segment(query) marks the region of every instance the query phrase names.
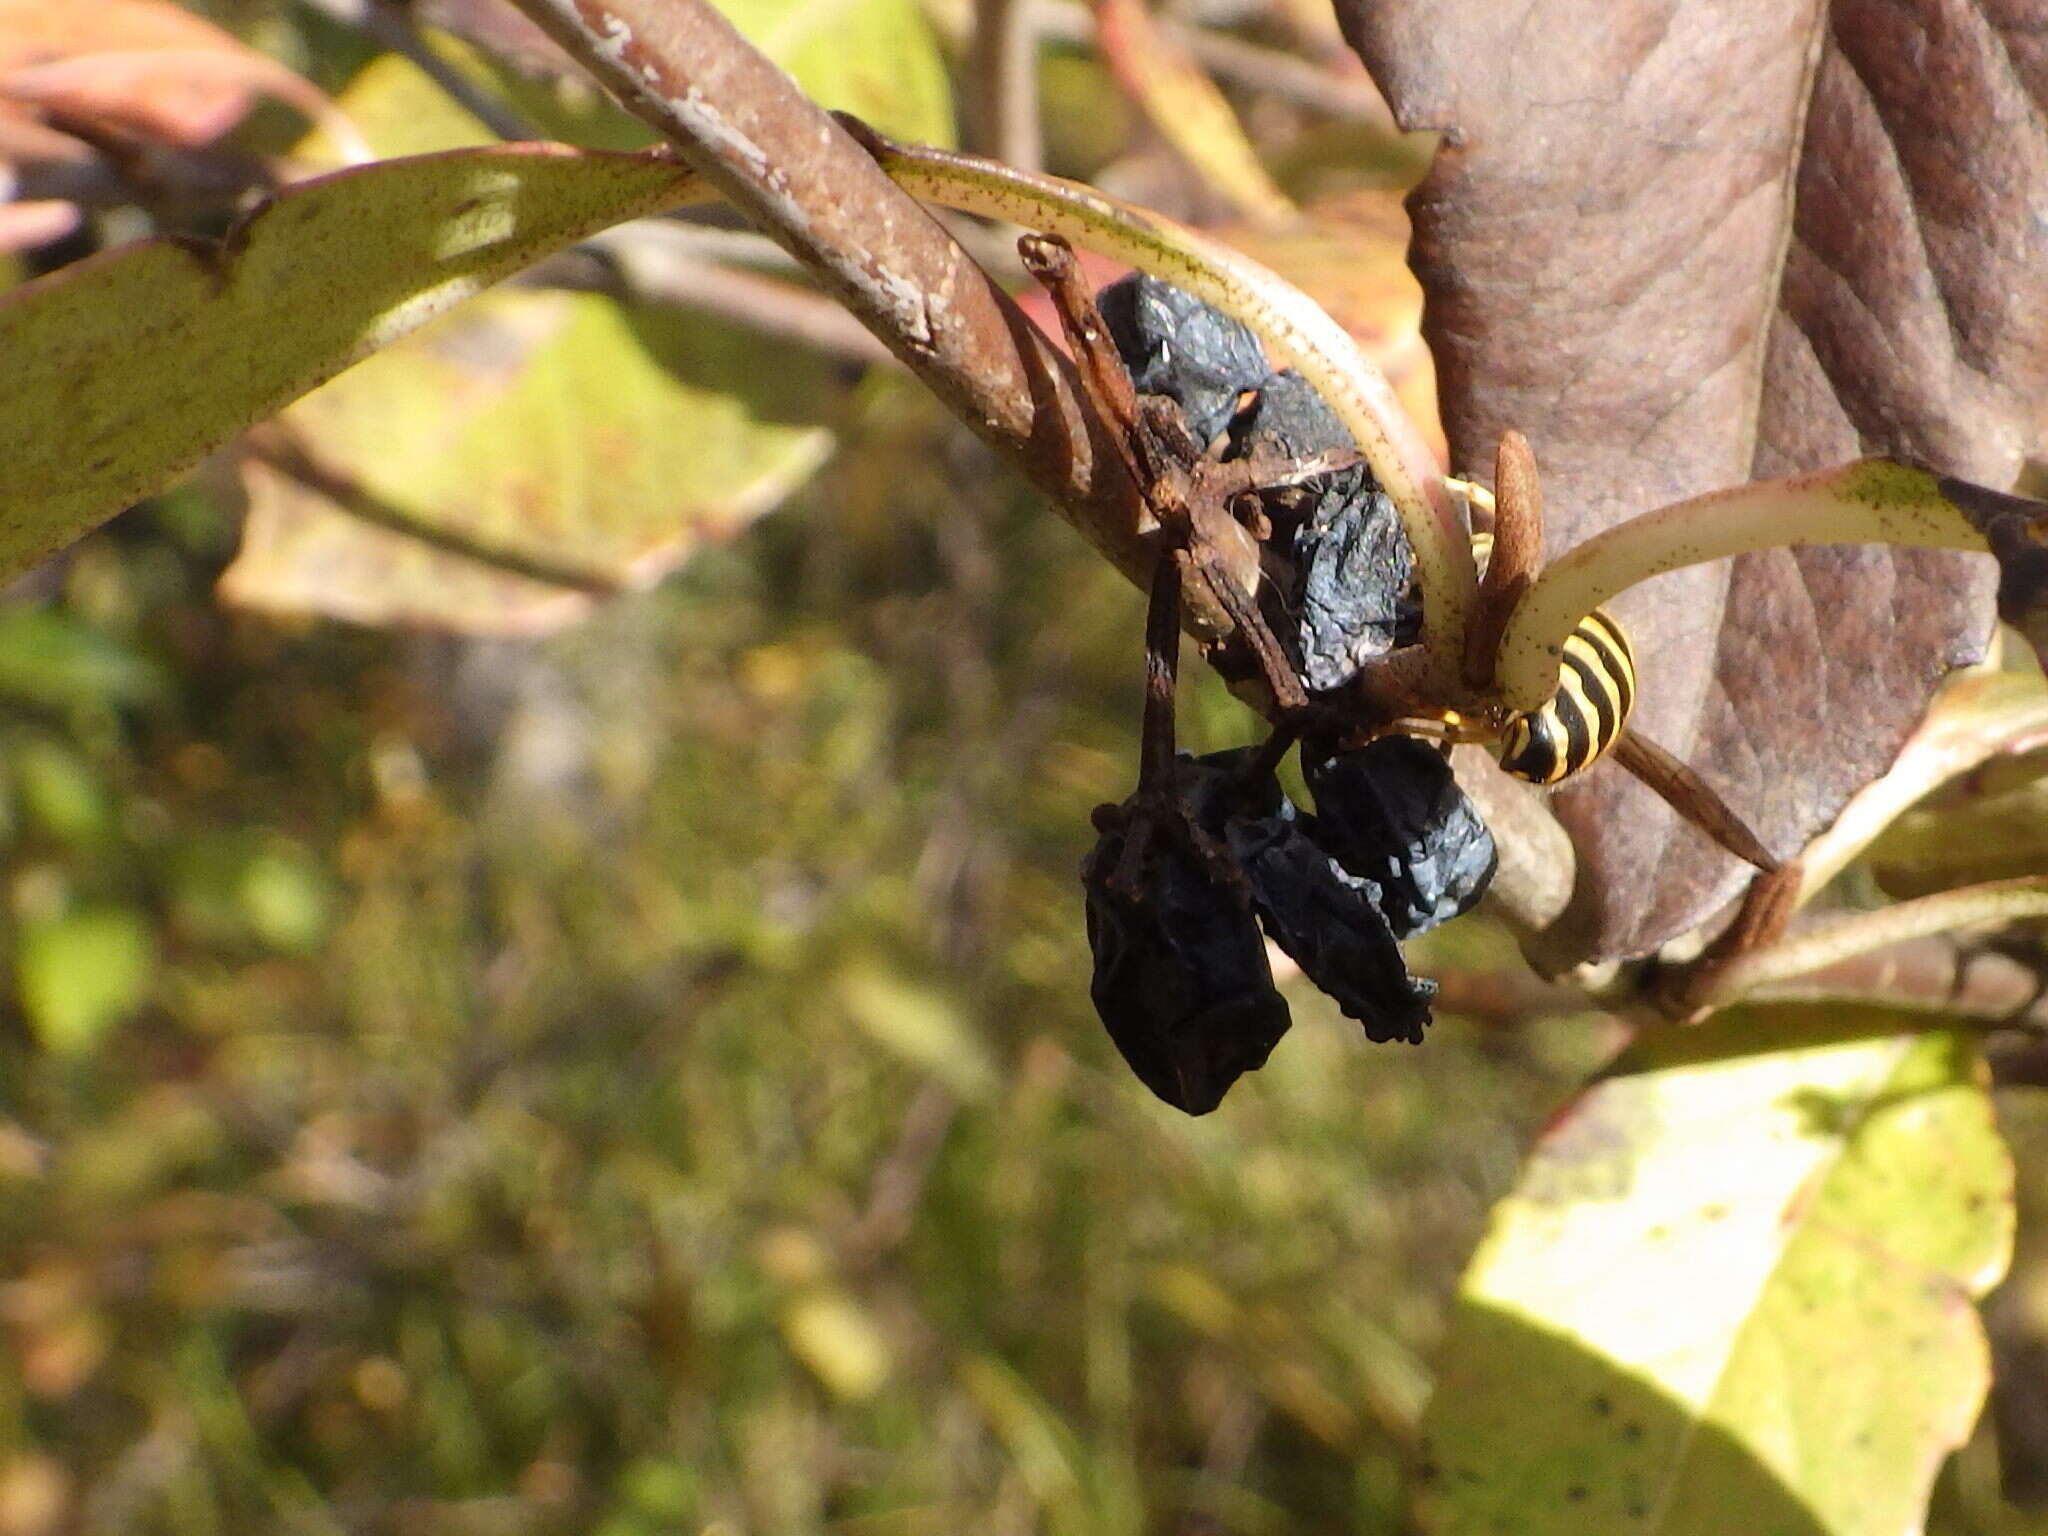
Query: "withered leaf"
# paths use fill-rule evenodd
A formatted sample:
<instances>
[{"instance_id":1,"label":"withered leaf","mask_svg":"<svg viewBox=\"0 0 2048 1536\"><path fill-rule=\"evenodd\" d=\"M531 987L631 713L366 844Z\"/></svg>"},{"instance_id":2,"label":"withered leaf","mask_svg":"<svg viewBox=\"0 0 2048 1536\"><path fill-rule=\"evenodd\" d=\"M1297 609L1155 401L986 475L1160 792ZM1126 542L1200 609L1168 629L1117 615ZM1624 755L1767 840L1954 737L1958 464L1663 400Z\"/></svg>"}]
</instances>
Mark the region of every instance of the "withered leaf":
<instances>
[{"instance_id":1,"label":"withered leaf","mask_svg":"<svg viewBox=\"0 0 2048 1536\"><path fill-rule=\"evenodd\" d=\"M1458 472L1483 475L1504 429L1527 433L1544 471L1552 554L1632 515L1704 491L1884 452L1910 456L1984 486L2008 487L2043 444L2048 355L2048 139L2035 103L2048 97L2045 0L1701 0L1566 0L1535 13L1474 0L1411 8L1338 0L1343 23L1406 128L1443 130L1445 147L1410 203L1447 433ZM1678 572L1622 596L1613 609L1632 631L1642 672L1638 724L1705 774L1780 855L1793 852L1893 758L1944 671L1977 655L1989 630L1994 571L1985 557L1835 546ZM1739 888L1746 874L1615 768L1603 767L1554 802L1581 848L1579 890L1547 947L1557 961L1642 952L1700 922Z\"/></svg>"}]
</instances>

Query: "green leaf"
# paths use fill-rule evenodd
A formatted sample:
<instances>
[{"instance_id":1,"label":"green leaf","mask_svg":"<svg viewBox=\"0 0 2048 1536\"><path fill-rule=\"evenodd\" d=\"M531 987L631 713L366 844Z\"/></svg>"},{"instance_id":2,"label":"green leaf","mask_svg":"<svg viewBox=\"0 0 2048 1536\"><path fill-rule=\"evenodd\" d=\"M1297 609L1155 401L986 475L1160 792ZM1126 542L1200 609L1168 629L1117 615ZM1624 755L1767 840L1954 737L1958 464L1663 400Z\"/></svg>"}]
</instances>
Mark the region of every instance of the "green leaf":
<instances>
[{"instance_id":1,"label":"green leaf","mask_svg":"<svg viewBox=\"0 0 2048 1536\"><path fill-rule=\"evenodd\" d=\"M171 906L181 934L210 944L252 940L285 953L307 953L319 946L331 925L334 894L323 868L302 846L282 836L234 832L194 838L174 853L169 870Z\"/></svg>"},{"instance_id":2,"label":"green leaf","mask_svg":"<svg viewBox=\"0 0 2048 1536\"><path fill-rule=\"evenodd\" d=\"M503 99L536 136L588 149L634 151L659 141L654 131L620 108L585 77L557 80L531 78L509 67L502 68L454 36L425 27L423 40L443 62L477 86L483 94ZM498 137L412 61L395 53L374 58L337 98L337 104L379 156L393 157L497 143ZM336 169L347 161L323 130L316 129L293 148L294 160Z\"/></svg>"},{"instance_id":3,"label":"green leaf","mask_svg":"<svg viewBox=\"0 0 2048 1536\"><path fill-rule=\"evenodd\" d=\"M154 949L150 928L140 915L124 907L90 908L25 926L17 942L16 967L21 1003L38 1041L53 1054L76 1057L91 1052L113 1027L135 1011L147 998L154 967Z\"/></svg>"},{"instance_id":4,"label":"green leaf","mask_svg":"<svg viewBox=\"0 0 2048 1536\"><path fill-rule=\"evenodd\" d=\"M90 765L66 744L50 737L33 737L15 744L12 755L15 788L27 819L56 839L71 844L89 843L105 835L112 825L112 813L106 789Z\"/></svg>"},{"instance_id":5,"label":"green leaf","mask_svg":"<svg viewBox=\"0 0 2048 1536\"><path fill-rule=\"evenodd\" d=\"M851 111L889 135L950 147L955 138L947 73L934 36L916 0L840 0L828 5L809 0L722 0L718 7L752 43L795 78L811 98L829 109Z\"/></svg>"},{"instance_id":6,"label":"green leaf","mask_svg":"<svg viewBox=\"0 0 2048 1536\"><path fill-rule=\"evenodd\" d=\"M784 1339L790 1349L837 1398L857 1403L872 1398L888 1379L892 1369L892 1354L886 1338L868 1312L855 1300L837 1289L820 1286L808 1289L785 1306L780 1319Z\"/></svg>"},{"instance_id":7,"label":"green leaf","mask_svg":"<svg viewBox=\"0 0 2048 1536\"><path fill-rule=\"evenodd\" d=\"M188 468L239 431L513 271L611 224L701 195L701 183L671 164L645 157L584 154L556 146L518 145L388 161L294 185L240 225L224 250L205 254L159 239L70 266L0 297L0 580L26 568Z\"/></svg>"},{"instance_id":8,"label":"green leaf","mask_svg":"<svg viewBox=\"0 0 2048 1536\"><path fill-rule=\"evenodd\" d=\"M960 1097L971 1101L986 1098L996 1079L985 1045L957 1003L938 992L879 968L851 968L839 978L836 990L840 1001L853 1021L876 1042L910 1064L930 1073Z\"/></svg>"},{"instance_id":9,"label":"green leaf","mask_svg":"<svg viewBox=\"0 0 2048 1536\"><path fill-rule=\"evenodd\" d=\"M0 610L0 697L61 711L84 706L137 706L159 701L167 695L167 676L157 663L122 640L55 608L23 607Z\"/></svg>"},{"instance_id":10,"label":"green leaf","mask_svg":"<svg viewBox=\"0 0 2048 1536\"><path fill-rule=\"evenodd\" d=\"M2013 1174L1972 1049L1958 1036L1897 1034L1904 1021L1883 1011L1733 1010L1708 1028L1665 1041L1589 1091L1550 1127L1494 1221L1463 1282L1426 1426L1430 1469L1424 1524L1434 1533L1529 1532L1864 1536L1917 1531L1941 1459L1970 1433L1988 1383L1987 1347L1973 1303L2002 1273L2011 1246ZM1803 1038L1766 1054L1734 1054L1755 1041Z\"/></svg>"},{"instance_id":11,"label":"green leaf","mask_svg":"<svg viewBox=\"0 0 2048 1536\"><path fill-rule=\"evenodd\" d=\"M706 540L735 533L809 476L831 448L828 431L772 420L826 385L824 365L795 355L764 371L761 341L731 326L670 310L626 307L600 296L508 291L489 295L332 382L285 413L296 455L309 456L321 473L296 479L262 463L249 465L250 521L241 556L222 580L222 594L248 607L319 612L369 623L428 624L471 632L530 633L579 617L595 593L648 586Z\"/></svg>"}]
</instances>

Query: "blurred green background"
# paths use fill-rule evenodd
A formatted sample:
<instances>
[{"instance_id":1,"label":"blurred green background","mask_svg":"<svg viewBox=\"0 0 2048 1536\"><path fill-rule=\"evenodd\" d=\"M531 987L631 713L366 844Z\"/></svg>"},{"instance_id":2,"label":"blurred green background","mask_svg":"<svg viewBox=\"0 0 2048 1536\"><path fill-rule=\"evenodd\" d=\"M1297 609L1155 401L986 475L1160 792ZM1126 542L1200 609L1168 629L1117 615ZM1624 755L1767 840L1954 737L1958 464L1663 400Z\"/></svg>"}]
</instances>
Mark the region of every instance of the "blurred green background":
<instances>
[{"instance_id":1,"label":"blurred green background","mask_svg":"<svg viewBox=\"0 0 2048 1536\"><path fill-rule=\"evenodd\" d=\"M657 591L544 643L461 641L233 616L208 591L235 540L223 502L195 488L141 510L75 552L52 603L5 611L6 931L16 982L0 1038L0 1319L11 1347L0 1380L0 1519L46 1484L97 1530L1396 1530L1400 1479L1446 1292L1529 1132L1595 1057L1605 1032L1571 1020L1513 1033L1441 1018L1425 1049L1372 1048L1311 989L1291 988L1298 1024L1270 1065L1203 1122L1164 1109L1127 1075L1091 1014L1076 872L1093 804L1124 795L1134 772L1140 599L902 380L881 376L838 397L847 447L797 501ZM1184 713L1198 746L1237 740L1244 715L1206 682ZM1439 942L1482 960L1501 941L1471 921Z\"/></svg>"}]
</instances>

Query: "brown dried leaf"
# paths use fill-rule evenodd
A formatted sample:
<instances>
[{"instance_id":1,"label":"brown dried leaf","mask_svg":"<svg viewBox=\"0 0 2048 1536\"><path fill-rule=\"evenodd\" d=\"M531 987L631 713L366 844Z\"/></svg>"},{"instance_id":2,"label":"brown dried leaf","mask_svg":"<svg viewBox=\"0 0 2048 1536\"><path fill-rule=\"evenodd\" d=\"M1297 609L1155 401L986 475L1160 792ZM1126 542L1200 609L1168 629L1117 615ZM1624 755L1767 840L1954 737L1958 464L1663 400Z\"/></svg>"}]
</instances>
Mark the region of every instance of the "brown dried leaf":
<instances>
[{"instance_id":1,"label":"brown dried leaf","mask_svg":"<svg viewBox=\"0 0 2048 1536\"><path fill-rule=\"evenodd\" d=\"M1445 130L1445 148L1410 204L1453 466L1482 476L1504 429L1525 431L1545 471L1553 554L1628 516L1708 490L1883 452L1908 455L1985 485L2008 486L2044 439L2048 286L2048 143L2035 102L2048 97L2045 0L1708 0L1680 7L1637 0L1562 0L1541 15L1476 0L1401 7L1342 0L1343 21L1406 128ZM1778 853L1793 852L1892 760L1945 670L1979 653L1990 623L1993 570L1983 558L1857 547L1763 555L1661 577L1614 604L1634 634L1643 677L1638 722L1714 782ZM1746 876L1618 771L1605 769L1555 802L1581 849L1582 880L1552 959L1640 953L1702 921Z\"/></svg>"},{"instance_id":2,"label":"brown dried leaf","mask_svg":"<svg viewBox=\"0 0 2048 1536\"><path fill-rule=\"evenodd\" d=\"M67 112L125 128L161 142L189 146L208 143L244 115L255 92L268 89L282 68L213 24L165 0L98 0L92 4L50 4L48 0L0 0L0 80L21 76L25 83L53 67L74 68L80 60L96 57L117 60L120 67L103 77L70 77L58 101ZM154 70L138 66L139 57L153 54L171 55L182 63ZM208 56L229 67L194 68L191 61Z\"/></svg>"}]
</instances>

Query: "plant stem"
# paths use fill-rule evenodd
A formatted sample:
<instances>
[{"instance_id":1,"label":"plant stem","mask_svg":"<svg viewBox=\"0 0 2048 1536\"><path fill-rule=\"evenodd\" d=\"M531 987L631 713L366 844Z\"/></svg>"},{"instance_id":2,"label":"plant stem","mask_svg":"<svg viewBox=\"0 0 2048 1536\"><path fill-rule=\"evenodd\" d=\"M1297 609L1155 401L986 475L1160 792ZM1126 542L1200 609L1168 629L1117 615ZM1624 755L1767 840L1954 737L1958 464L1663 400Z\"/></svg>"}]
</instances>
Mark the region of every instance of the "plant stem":
<instances>
[{"instance_id":1,"label":"plant stem","mask_svg":"<svg viewBox=\"0 0 2048 1536\"><path fill-rule=\"evenodd\" d=\"M1142 531L1143 505L1109 444L1081 405L1070 366L925 208L891 182L864 148L704 0L517 0L520 7L622 103L673 141L679 157L787 251L1006 461L1023 472L1131 581L1144 586L1158 552ZM1196 613L1197 627L1227 633L1227 615ZM1256 566L1237 576L1255 586Z\"/></svg>"},{"instance_id":2,"label":"plant stem","mask_svg":"<svg viewBox=\"0 0 2048 1536\"><path fill-rule=\"evenodd\" d=\"M1822 925L1719 967L1702 1002L1723 1005L1762 985L1783 981L1872 950L1974 924L2048 916L2048 876L1981 884L1905 902Z\"/></svg>"},{"instance_id":3,"label":"plant stem","mask_svg":"<svg viewBox=\"0 0 2048 1536\"><path fill-rule=\"evenodd\" d=\"M1929 470L1875 457L1819 472L1709 494L1631 519L1575 547L1543 571L1512 615L1502 638L1495 675L1502 700L1512 709L1536 709L1557 689L1562 642L1585 616L1628 587L1677 568L1769 548L1865 542L1983 552L1987 542L1977 523L1945 492L1940 477Z\"/></svg>"}]
</instances>

